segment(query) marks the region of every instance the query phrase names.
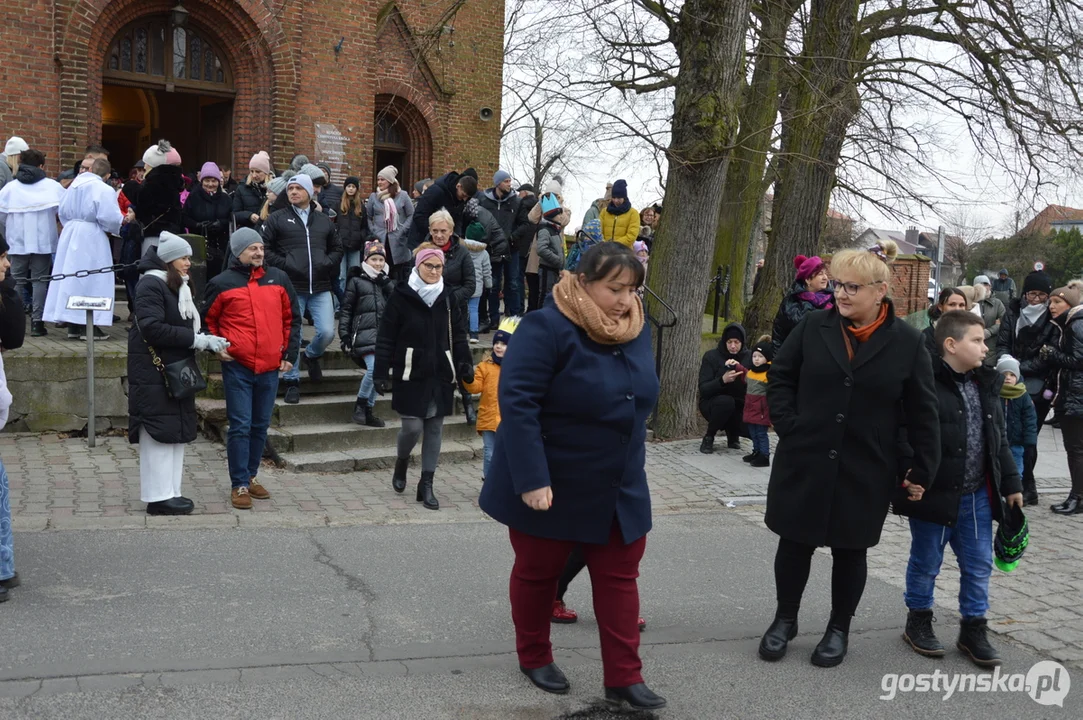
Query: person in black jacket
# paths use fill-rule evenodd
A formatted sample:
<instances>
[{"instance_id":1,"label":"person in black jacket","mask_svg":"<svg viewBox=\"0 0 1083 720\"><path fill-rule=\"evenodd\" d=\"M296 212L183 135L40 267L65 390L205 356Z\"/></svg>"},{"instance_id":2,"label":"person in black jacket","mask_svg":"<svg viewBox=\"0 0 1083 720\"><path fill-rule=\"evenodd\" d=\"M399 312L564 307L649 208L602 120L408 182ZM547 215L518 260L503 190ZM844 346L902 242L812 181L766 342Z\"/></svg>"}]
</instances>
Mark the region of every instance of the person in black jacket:
<instances>
[{"instance_id":1,"label":"person in black jacket","mask_svg":"<svg viewBox=\"0 0 1083 720\"><path fill-rule=\"evenodd\" d=\"M512 179L510 174L499 169L493 176L493 187L480 194L478 199L482 207L490 212L499 224L508 243L508 247L499 255L491 249L491 259L493 274L493 285L489 292L488 316L491 327L496 328L500 323L500 299L503 292L505 314L509 316L518 314L521 290L520 279L520 255L511 249L511 240L516 229L523 220L519 213L521 201L518 193L512 190Z\"/></svg>"},{"instance_id":2,"label":"person in black jacket","mask_svg":"<svg viewBox=\"0 0 1083 720\"><path fill-rule=\"evenodd\" d=\"M203 165L199 174L200 185L192 190L186 200L182 214L182 223L189 231L203 236L206 240L206 260L207 280L211 279L221 272L228 245L229 227L233 204L229 195L221 189L221 171L214 162L208 162Z\"/></svg>"},{"instance_id":3,"label":"person in black jacket","mask_svg":"<svg viewBox=\"0 0 1083 720\"><path fill-rule=\"evenodd\" d=\"M148 148L143 157L147 172L135 198L129 197L135 211L135 216L142 230L143 240L139 253L144 255L150 247L157 245L157 237L163 231L178 234L184 234L180 196L185 186L179 153L166 140L161 140L154 146Z\"/></svg>"},{"instance_id":4,"label":"person in black jacket","mask_svg":"<svg viewBox=\"0 0 1083 720\"><path fill-rule=\"evenodd\" d=\"M441 447L443 419L454 411L454 391L458 381L472 382L474 372L467 334L466 313L442 277L447 265L444 253L437 248L423 245L416 251L414 271L407 282L398 284L387 303L377 333L374 374L377 392L384 393L393 388L392 408L403 417L397 443L397 457L392 482L393 489L400 494L405 490L410 453L422 435L421 476L415 498L428 509L437 510L440 504L433 492L433 481Z\"/></svg>"},{"instance_id":5,"label":"person in black jacket","mask_svg":"<svg viewBox=\"0 0 1083 720\"><path fill-rule=\"evenodd\" d=\"M707 432L701 443L700 452L706 454L714 453L714 439L718 431L725 430L729 449L739 449L746 388L743 369L737 368L738 364L745 369L752 367L751 353L746 346L746 332L741 324L734 322L725 327L716 349L706 352L702 358L699 376L699 411L708 423Z\"/></svg>"},{"instance_id":6,"label":"person in black jacket","mask_svg":"<svg viewBox=\"0 0 1083 720\"><path fill-rule=\"evenodd\" d=\"M233 216L236 227L256 227L260 221L259 215L266 198L266 182L271 176L270 158L265 151L260 151L253 156L249 164L249 173L244 183L238 186L232 195L232 206Z\"/></svg>"},{"instance_id":7,"label":"person in black jacket","mask_svg":"<svg viewBox=\"0 0 1083 720\"><path fill-rule=\"evenodd\" d=\"M384 421L373 414L378 394L375 389L373 375L377 334L381 317L394 284L386 273L386 259L384 246L378 239L365 244L365 261L359 266L350 269L342 306L342 313L339 324L339 334L342 347L359 366L366 368L366 373L360 385L352 417L353 422L372 427L385 427Z\"/></svg>"},{"instance_id":8,"label":"person in black jacket","mask_svg":"<svg viewBox=\"0 0 1083 720\"><path fill-rule=\"evenodd\" d=\"M984 340L985 325L982 318L964 310L946 311L938 321L935 336L939 356L934 359L941 457L934 482L916 502L898 493L892 504L896 513L910 516L911 543L904 598L909 611L903 638L919 655L942 657L945 650L932 629L935 582L942 564L945 546L950 543L960 568L959 606L962 623L957 646L982 668L1001 664L998 655L987 639L986 614L989 608L989 582L993 565L993 523L1004 518L1003 497L1009 506L1023 507L1022 484L1006 435L1003 409L999 395L1004 377L983 363L987 350Z\"/></svg>"},{"instance_id":9,"label":"person in black jacket","mask_svg":"<svg viewBox=\"0 0 1083 720\"><path fill-rule=\"evenodd\" d=\"M1039 436L1052 402L1042 394L1049 372L1048 366L1039 356L1041 348L1054 342L1057 333L1048 310L1049 295L1053 288L1051 278L1042 271L1035 271L1028 274L1024 280L1022 297L1012 300L1001 322L996 344L996 355L998 359L1005 354L1013 356L1019 361L1025 384L1034 404L1037 415ZM1036 505L1039 501L1034 474L1034 469L1037 459L1037 446L1025 448L1024 461L1023 484L1024 501L1027 506Z\"/></svg>"},{"instance_id":10,"label":"person in black jacket","mask_svg":"<svg viewBox=\"0 0 1083 720\"><path fill-rule=\"evenodd\" d=\"M343 254L334 223L325 213L319 212L313 202L313 183L307 175L299 174L289 179L286 194L290 206L270 215L262 228L267 264L285 271L293 283L302 317L307 307L317 332L303 354L310 379L315 382L322 381L322 370L319 360L335 335L332 291ZM300 401L300 354L281 380L286 387L285 402L293 405Z\"/></svg>"},{"instance_id":11,"label":"person in black jacket","mask_svg":"<svg viewBox=\"0 0 1083 720\"><path fill-rule=\"evenodd\" d=\"M898 481L901 408L905 413L914 460L905 488L917 498L933 480L940 456L936 392L930 359L918 331L896 317L893 304L887 296L892 275L889 265L898 252L893 242L885 241L871 251L846 249L832 257L831 271L836 280L835 309L810 312L786 340L771 366L768 388L769 413L779 438L768 489L765 524L780 537L774 565L778 605L775 618L760 642L759 655L767 661L784 657L789 641L797 632L797 619L815 548L825 546L832 548L832 609L826 632L812 655L813 664L826 668L840 663L846 655L850 622L861 600L867 577L867 548L877 545Z\"/></svg>"},{"instance_id":12,"label":"person in black jacket","mask_svg":"<svg viewBox=\"0 0 1083 720\"><path fill-rule=\"evenodd\" d=\"M339 296L340 305L350 270L359 267L362 263L362 253L369 235L364 203L360 193L360 179L356 177L348 177L344 182L344 191L336 208L337 212L334 219L339 239L343 249L343 255L338 271L336 292Z\"/></svg>"},{"instance_id":13,"label":"person in black jacket","mask_svg":"<svg viewBox=\"0 0 1083 720\"><path fill-rule=\"evenodd\" d=\"M539 228L540 218L538 222L530 222L531 211L539 201L532 185L526 184L519 187L520 204L516 223L516 227L511 236L510 251L519 255L519 286L518 305L513 308L505 304L505 310L510 314L523 316L527 305L527 279L526 268L531 246ZM535 281L538 276L534 275Z\"/></svg>"},{"instance_id":14,"label":"person in black jacket","mask_svg":"<svg viewBox=\"0 0 1083 720\"><path fill-rule=\"evenodd\" d=\"M476 178L451 172L435 181L416 203L407 241L407 249L412 252L425 240L429 227L429 217L442 209L451 215L453 229L461 226L462 211L466 201L475 196L477 189Z\"/></svg>"},{"instance_id":15,"label":"person in black jacket","mask_svg":"<svg viewBox=\"0 0 1083 720\"><path fill-rule=\"evenodd\" d=\"M781 303L773 323L772 336L772 351L777 354L786 338L806 315L814 310L833 308L833 294L828 290L829 280L825 264L819 256L807 257L798 254L793 261L796 272L795 281Z\"/></svg>"},{"instance_id":16,"label":"person in black jacket","mask_svg":"<svg viewBox=\"0 0 1083 720\"><path fill-rule=\"evenodd\" d=\"M1050 297L1049 306L1052 322L1060 338L1042 347L1040 357L1051 370L1047 390L1052 393L1056 413L1061 421L1061 434L1067 456L1072 485L1071 492L1065 501L1051 507L1053 512L1062 515L1083 513L1083 309L1080 305L1080 292L1071 286L1054 289Z\"/></svg>"},{"instance_id":17,"label":"person in black jacket","mask_svg":"<svg viewBox=\"0 0 1083 720\"><path fill-rule=\"evenodd\" d=\"M317 199L321 206L337 211L344 195L344 186L338 186L332 183L331 178L331 169L327 163L321 162L316 164L316 167L321 170L324 179Z\"/></svg>"},{"instance_id":18,"label":"person in black jacket","mask_svg":"<svg viewBox=\"0 0 1083 720\"><path fill-rule=\"evenodd\" d=\"M465 236L466 228L475 222L480 224L485 230L485 238L482 240L490 257L490 263L502 262L509 255L509 243L506 234L494 215L480 203L479 198L475 197L468 200L464 207L462 217L462 227L458 229L460 235ZM496 319L490 316L490 288L484 288L479 303L479 333L485 333L499 326L499 293L497 296Z\"/></svg>"},{"instance_id":19,"label":"person in black jacket","mask_svg":"<svg viewBox=\"0 0 1083 720\"><path fill-rule=\"evenodd\" d=\"M163 371L156 367L156 357L164 366L193 358L196 350L220 352L230 345L224 338L200 333L201 319L193 299L188 277L192 252L190 245L180 237L166 232L161 235L158 246L147 251L138 266L142 276L136 288L134 311L136 319L129 331L127 361L128 379L129 443L139 444L141 496L149 515L178 515L191 513L195 505L181 494L185 445L197 439L197 420L194 396L179 400L172 397L166 384Z\"/></svg>"}]
</instances>

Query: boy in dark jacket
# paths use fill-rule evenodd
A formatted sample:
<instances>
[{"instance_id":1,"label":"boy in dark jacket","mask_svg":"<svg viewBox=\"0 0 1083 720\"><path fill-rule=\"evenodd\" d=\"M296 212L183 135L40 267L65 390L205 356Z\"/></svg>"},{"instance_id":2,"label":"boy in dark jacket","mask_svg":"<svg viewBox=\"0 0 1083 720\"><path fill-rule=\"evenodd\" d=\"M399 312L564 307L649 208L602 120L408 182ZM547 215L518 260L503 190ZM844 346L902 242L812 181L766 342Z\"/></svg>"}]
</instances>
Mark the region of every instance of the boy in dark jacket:
<instances>
[{"instance_id":1,"label":"boy in dark jacket","mask_svg":"<svg viewBox=\"0 0 1083 720\"><path fill-rule=\"evenodd\" d=\"M1007 438L1017 468L1022 475L1024 468L1025 448L1037 445L1037 419L1035 407L1026 389L1018 361L1010 355L1003 355L996 364L996 372L1003 376L1004 382L999 394L1003 401Z\"/></svg>"},{"instance_id":2,"label":"boy in dark jacket","mask_svg":"<svg viewBox=\"0 0 1083 720\"><path fill-rule=\"evenodd\" d=\"M751 366L751 353L744 347L746 336L743 326L738 323L730 323L724 330L717 349L708 351L702 358L699 379L699 410L708 423L707 432L701 444L700 453L713 454L715 434L720 430L725 430L729 449L740 449L740 437L746 389L743 369Z\"/></svg>"},{"instance_id":3,"label":"boy in dark jacket","mask_svg":"<svg viewBox=\"0 0 1083 720\"><path fill-rule=\"evenodd\" d=\"M748 369L745 378L747 387L743 415L743 419L753 443L753 452L742 459L753 467L768 467L770 454L768 430L771 425L767 400L768 373L773 355L773 344L770 335L763 335L752 349L752 367Z\"/></svg>"},{"instance_id":4,"label":"boy in dark jacket","mask_svg":"<svg viewBox=\"0 0 1083 720\"><path fill-rule=\"evenodd\" d=\"M946 312L937 323L935 339L942 359L935 371L938 400L942 457L934 483L914 502L903 500L894 503L897 512L910 516L911 544L904 597L909 611L903 638L919 655L942 657L945 651L932 630L935 581L943 560L945 546L950 543L958 561L961 577L959 598L961 626L957 647L980 667L994 667L1002 661L988 640L985 614L988 610L989 580L992 570L993 522L1003 518L1005 498L1009 506L1023 507L1021 478L1008 444L999 394L1004 378L983 364L986 351L983 320L973 313L958 310Z\"/></svg>"},{"instance_id":5,"label":"boy in dark jacket","mask_svg":"<svg viewBox=\"0 0 1083 720\"><path fill-rule=\"evenodd\" d=\"M366 373L360 385L352 417L354 423L374 427L385 427L385 422L373 414L378 395L373 382L373 373L377 332L393 283L385 271L386 267L385 248L379 240L372 240L365 245L363 264L350 269L342 303L342 316L339 323L339 334L342 347L359 366L366 368Z\"/></svg>"}]
</instances>

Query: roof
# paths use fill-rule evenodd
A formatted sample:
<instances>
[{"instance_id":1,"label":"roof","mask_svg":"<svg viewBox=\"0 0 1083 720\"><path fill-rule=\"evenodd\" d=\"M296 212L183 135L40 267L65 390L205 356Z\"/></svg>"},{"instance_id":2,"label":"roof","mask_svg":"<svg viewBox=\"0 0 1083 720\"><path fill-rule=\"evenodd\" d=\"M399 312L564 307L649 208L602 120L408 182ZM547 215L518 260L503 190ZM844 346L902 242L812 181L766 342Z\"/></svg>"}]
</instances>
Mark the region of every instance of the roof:
<instances>
[{"instance_id":1,"label":"roof","mask_svg":"<svg viewBox=\"0 0 1083 720\"><path fill-rule=\"evenodd\" d=\"M868 228L858 236L858 240L864 244L870 244L885 240L892 240L898 245L898 254L915 254L919 253L919 247L907 241L904 232L893 230L874 228Z\"/></svg>"},{"instance_id":2,"label":"roof","mask_svg":"<svg viewBox=\"0 0 1083 720\"><path fill-rule=\"evenodd\" d=\"M1051 204L1036 215L1017 235L1022 236L1044 236L1053 230L1051 223L1058 220L1083 220L1083 209L1078 209L1065 206Z\"/></svg>"}]
</instances>

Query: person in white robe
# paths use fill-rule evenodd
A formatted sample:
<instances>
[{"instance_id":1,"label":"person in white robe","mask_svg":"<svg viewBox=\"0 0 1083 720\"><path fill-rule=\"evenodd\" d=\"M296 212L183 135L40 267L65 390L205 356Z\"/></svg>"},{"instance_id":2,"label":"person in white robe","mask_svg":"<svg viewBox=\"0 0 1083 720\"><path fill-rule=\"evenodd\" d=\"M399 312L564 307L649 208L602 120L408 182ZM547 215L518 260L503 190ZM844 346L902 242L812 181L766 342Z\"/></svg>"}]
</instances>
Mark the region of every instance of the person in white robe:
<instances>
[{"instance_id":1,"label":"person in white robe","mask_svg":"<svg viewBox=\"0 0 1083 720\"><path fill-rule=\"evenodd\" d=\"M113 188L103 179L111 170L107 160L95 160L92 171L80 174L72 183L59 207L59 218L64 227L59 239L54 266L54 274L72 274L79 271L111 266L113 262L111 246L107 233L117 234L128 218L122 215ZM115 297L115 273L108 272L80 278L70 277L50 284L46 301L44 317L46 321L68 323L68 339L78 339L85 334L86 314L84 310L67 310L67 303L70 296L103 297ZM109 337L97 328L112 326L113 310L93 312L96 340Z\"/></svg>"}]
</instances>

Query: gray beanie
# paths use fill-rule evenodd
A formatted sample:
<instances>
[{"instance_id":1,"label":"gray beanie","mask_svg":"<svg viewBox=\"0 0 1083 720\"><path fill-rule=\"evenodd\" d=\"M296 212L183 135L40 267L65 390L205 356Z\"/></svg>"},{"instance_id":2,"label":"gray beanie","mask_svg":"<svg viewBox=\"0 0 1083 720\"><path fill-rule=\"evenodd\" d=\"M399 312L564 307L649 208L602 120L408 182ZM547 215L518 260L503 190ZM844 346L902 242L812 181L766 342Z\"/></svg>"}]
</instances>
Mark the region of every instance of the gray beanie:
<instances>
[{"instance_id":1,"label":"gray beanie","mask_svg":"<svg viewBox=\"0 0 1083 720\"><path fill-rule=\"evenodd\" d=\"M257 243L261 244L265 243L262 237L255 229L245 227L237 229L230 237L230 250L235 257L238 257L250 246Z\"/></svg>"},{"instance_id":2,"label":"gray beanie","mask_svg":"<svg viewBox=\"0 0 1083 720\"><path fill-rule=\"evenodd\" d=\"M1015 358L1010 355L1003 355L998 361L996 365L996 372L1002 374L1006 372L1010 372L1016 376L1018 382L1022 382L1023 378L1021 374L1020 364Z\"/></svg>"},{"instance_id":3,"label":"gray beanie","mask_svg":"<svg viewBox=\"0 0 1083 720\"><path fill-rule=\"evenodd\" d=\"M193 254L193 250L188 242L182 238L174 234L167 231L160 232L159 241L157 247L157 254L159 259L167 264L174 261L185 257L189 257Z\"/></svg>"},{"instance_id":4,"label":"gray beanie","mask_svg":"<svg viewBox=\"0 0 1083 720\"><path fill-rule=\"evenodd\" d=\"M974 280L973 283L975 286L981 284L991 285L990 279L985 275L977 275Z\"/></svg>"},{"instance_id":5,"label":"gray beanie","mask_svg":"<svg viewBox=\"0 0 1083 720\"><path fill-rule=\"evenodd\" d=\"M295 175L307 175L314 183L318 181L322 183L326 181L323 171L315 165L308 163L303 166Z\"/></svg>"},{"instance_id":6,"label":"gray beanie","mask_svg":"<svg viewBox=\"0 0 1083 720\"><path fill-rule=\"evenodd\" d=\"M309 158L303 154L298 154L292 159L287 171L295 175L304 165L309 163Z\"/></svg>"},{"instance_id":7,"label":"gray beanie","mask_svg":"<svg viewBox=\"0 0 1083 720\"><path fill-rule=\"evenodd\" d=\"M278 177L269 181L266 186L267 191L272 192L277 196L282 194L287 189L288 178L284 177Z\"/></svg>"}]
</instances>

